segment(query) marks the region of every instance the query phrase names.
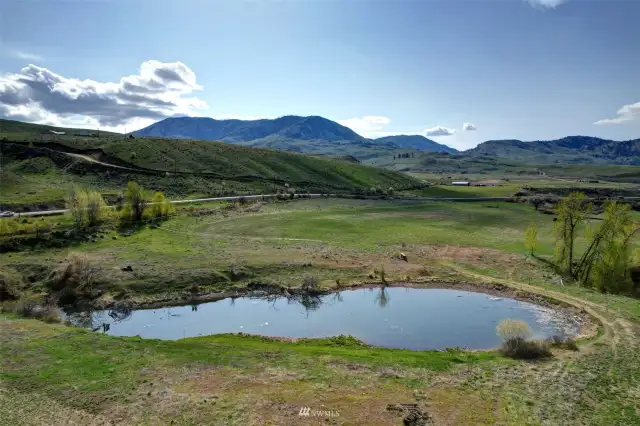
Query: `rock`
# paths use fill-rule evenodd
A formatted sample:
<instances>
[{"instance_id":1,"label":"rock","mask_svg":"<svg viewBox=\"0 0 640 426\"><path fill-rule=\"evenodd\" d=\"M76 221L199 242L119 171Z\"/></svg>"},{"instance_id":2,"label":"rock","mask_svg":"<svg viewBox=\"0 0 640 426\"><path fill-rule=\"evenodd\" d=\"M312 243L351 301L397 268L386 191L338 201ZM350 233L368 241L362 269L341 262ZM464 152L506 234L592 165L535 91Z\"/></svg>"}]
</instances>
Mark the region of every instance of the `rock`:
<instances>
[{"instance_id":1,"label":"rock","mask_svg":"<svg viewBox=\"0 0 640 426\"><path fill-rule=\"evenodd\" d=\"M126 266L120 270L124 271L131 272L133 271L133 269L131 265L130 265L128 265Z\"/></svg>"},{"instance_id":2,"label":"rock","mask_svg":"<svg viewBox=\"0 0 640 426\"><path fill-rule=\"evenodd\" d=\"M400 253L400 259L405 260L403 261L408 262L408 259L405 253Z\"/></svg>"}]
</instances>

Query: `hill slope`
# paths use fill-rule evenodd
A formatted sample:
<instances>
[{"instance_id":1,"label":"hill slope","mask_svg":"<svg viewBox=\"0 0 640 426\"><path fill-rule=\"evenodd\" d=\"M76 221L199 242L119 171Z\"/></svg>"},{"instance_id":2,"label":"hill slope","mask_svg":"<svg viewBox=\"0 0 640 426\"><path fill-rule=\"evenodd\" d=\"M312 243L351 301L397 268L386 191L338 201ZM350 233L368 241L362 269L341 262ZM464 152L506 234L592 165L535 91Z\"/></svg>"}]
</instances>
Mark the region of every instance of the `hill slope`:
<instances>
[{"instance_id":1,"label":"hill slope","mask_svg":"<svg viewBox=\"0 0 640 426\"><path fill-rule=\"evenodd\" d=\"M377 142L381 142L387 144L394 144L401 148L408 148L431 152L446 152L452 154L457 153L457 150L446 145L440 144L421 135L395 135L393 136L389 136L376 139Z\"/></svg>"},{"instance_id":2,"label":"hill slope","mask_svg":"<svg viewBox=\"0 0 640 426\"><path fill-rule=\"evenodd\" d=\"M465 155L477 157L481 156L498 157L519 161L542 164L565 163L619 164L624 165L640 165L640 139L621 142L585 136L570 136L558 140L526 142L518 140L494 140L485 142L470 150L464 152Z\"/></svg>"},{"instance_id":3,"label":"hill slope","mask_svg":"<svg viewBox=\"0 0 640 426\"><path fill-rule=\"evenodd\" d=\"M71 128L65 128L53 126L28 123L19 121L12 120L0 119L0 134L7 137L10 135L14 137L40 135L51 135L51 130L68 135L72 135L84 133L89 134L94 133L106 136L121 136L121 134L113 132L99 131L95 129Z\"/></svg>"},{"instance_id":4,"label":"hill slope","mask_svg":"<svg viewBox=\"0 0 640 426\"><path fill-rule=\"evenodd\" d=\"M280 188L287 182L298 189L358 191L376 187L385 189L391 187L398 189L416 186L418 182L409 176L391 171L363 165L349 161L260 148L255 148L216 142L182 139L150 138L139 137L132 139L117 137L104 138L58 137L53 140L42 140L36 136L19 138L9 137L3 144L4 156L12 155L17 160L31 158L35 156L46 156L56 161L63 169L68 162L90 157L100 162L89 166L102 169L106 167L103 163L111 164L132 173L138 170L145 175L191 175L213 180L272 183ZM111 173L124 173L114 167Z\"/></svg>"}]
</instances>

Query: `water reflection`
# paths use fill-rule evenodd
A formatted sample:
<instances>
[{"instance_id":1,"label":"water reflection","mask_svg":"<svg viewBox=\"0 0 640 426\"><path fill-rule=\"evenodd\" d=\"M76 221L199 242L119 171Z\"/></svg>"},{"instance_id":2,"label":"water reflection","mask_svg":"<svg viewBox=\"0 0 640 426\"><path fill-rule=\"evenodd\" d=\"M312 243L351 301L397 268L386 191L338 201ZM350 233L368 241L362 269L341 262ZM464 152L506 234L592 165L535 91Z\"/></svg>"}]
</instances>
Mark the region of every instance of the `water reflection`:
<instances>
[{"instance_id":1,"label":"water reflection","mask_svg":"<svg viewBox=\"0 0 640 426\"><path fill-rule=\"evenodd\" d=\"M545 338L555 334L575 335L580 327L572 318L559 315L556 310L507 298L496 298L485 294L445 289L417 289L380 286L365 289L349 290L327 295L305 294L282 294L266 298L240 297L200 304L194 303L180 307L131 311L126 309L74 313L67 316L73 323L96 331L114 335L169 339L224 333L244 333L294 338L335 336L340 334L351 335L373 345L414 349L437 349L460 346L475 349L484 349L498 346L501 342L494 329L502 319L515 318L528 322L534 332L533 338Z\"/></svg>"},{"instance_id":2,"label":"water reflection","mask_svg":"<svg viewBox=\"0 0 640 426\"><path fill-rule=\"evenodd\" d=\"M386 286L381 286L375 300L375 303L381 308L385 308L389 302L390 300L388 293L386 290Z\"/></svg>"}]
</instances>

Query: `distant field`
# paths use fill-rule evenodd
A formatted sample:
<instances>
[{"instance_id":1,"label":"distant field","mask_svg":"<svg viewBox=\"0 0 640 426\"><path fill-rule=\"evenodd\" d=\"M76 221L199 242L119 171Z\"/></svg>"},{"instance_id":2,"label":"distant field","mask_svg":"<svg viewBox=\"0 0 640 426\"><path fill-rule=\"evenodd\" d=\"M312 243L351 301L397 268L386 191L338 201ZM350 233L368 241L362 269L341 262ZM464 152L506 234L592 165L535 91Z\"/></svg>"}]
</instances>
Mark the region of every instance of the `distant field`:
<instances>
[{"instance_id":1,"label":"distant field","mask_svg":"<svg viewBox=\"0 0 640 426\"><path fill-rule=\"evenodd\" d=\"M79 245L73 248L89 253L109 268L131 263L137 274L113 273L113 284L126 286L136 293L150 295L184 289L193 282L219 290L245 282L233 282L225 277L231 265L246 269L246 280L260 279L264 281L294 285L306 274L313 274L330 285L338 278L344 282L365 280L372 269L384 266L390 276L401 280L405 275L416 276L425 265L438 269L438 258L475 264L519 265L518 259L525 251L523 240L525 227L532 222L537 223L540 242L539 254L550 256L553 252L552 216L537 213L529 205L505 203L430 203L322 199L270 204L265 205L259 213L204 216L198 217L180 216L167 222L159 229L146 229L124 238L112 239L110 233L105 239ZM22 252L2 261L19 269L28 269L43 262L39 253ZM69 250L48 250L47 262L53 264L65 256ZM411 263L398 261L396 254L400 251L408 252ZM518 256L512 258L500 253L508 253Z\"/></svg>"}]
</instances>

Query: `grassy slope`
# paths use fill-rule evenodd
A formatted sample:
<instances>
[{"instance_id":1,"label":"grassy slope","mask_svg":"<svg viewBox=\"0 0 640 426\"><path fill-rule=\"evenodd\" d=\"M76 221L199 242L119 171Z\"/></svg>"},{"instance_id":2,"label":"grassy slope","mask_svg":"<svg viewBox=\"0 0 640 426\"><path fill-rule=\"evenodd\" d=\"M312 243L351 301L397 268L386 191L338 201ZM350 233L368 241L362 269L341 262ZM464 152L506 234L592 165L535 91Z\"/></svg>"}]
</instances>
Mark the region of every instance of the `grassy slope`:
<instances>
[{"instance_id":1,"label":"grassy slope","mask_svg":"<svg viewBox=\"0 0 640 426\"><path fill-rule=\"evenodd\" d=\"M51 133L48 130L53 130L59 132L65 132L68 134L85 133L83 132L93 133L97 133L99 130L93 129L71 128L64 128L52 126L35 124L11 120L0 119L0 136L9 138L17 136L22 137L26 135L31 137L43 134ZM99 131L99 133L104 136L118 136L121 134L113 132Z\"/></svg>"},{"instance_id":2,"label":"grassy slope","mask_svg":"<svg viewBox=\"0 0 640 426\"><path fill-rule=\"evenodd\" d=\"M133 236L83 245L77 248L104 259L106 268L115 260L132 263L137 276L158 274L153 292L173 284L165 278L206 271L242 259L246 266L290 264L266 279L283 280L303 273L322 274L330 269L342 277L355 268L362 278L368 268L384 263L391 276L415 272L426 265L435 276L476 281L493 280L527 289L527 282L540 292L557 296L592 310L605 322L604 334L594 342L584 343L578 353L559 352L553 361L536 363L514 362L495 358L494 354L461 354L457 352L414 352L360 347L347 340L287 343L229 336L204 337L173 342L110 337L30 321L0 318L0 418L11 419L30 412L34 424L52 424L68 418L85 424L101 415L108 419L125 418L137 423L164 422L230 424L293 424L300 406L340 410L340 421L349 424L398 424L401 418L385 409L388 403L417 403L441 424L637 424L638 399L634 397L640 378L637 345L640 302L626 297L603 295L575 287L552 284L552 273L522 255L522 230L531 220L538 223L542 255L551 254L551 219L524 205L484 203L479 204L409 203L310 200L301 202L268 205L262 213L227 217L176 218L155 230L145 230ZM67 250L16 254L2 260L17 267L33 262L54 264ZM408 253L409 263L390 260L397 249ZM314 266L298 270L294 263L311 260ZM281 238L303 238L317 241L289 241Z\"/></svg>"},{"instance_id":3,"label":"grassy slope","mask_svg":"<svg viewBox=\"0 0 640 426\"><path fill-rule=\"evenodd\" d=\"M374 187L399 189L416 186L417 180L401 173L370 167L343 160L212 142L160 139L162 138L126 140L116 137L87 138L71 137L40 137L26 134L8 139L22 142L33 140L36 148L53 142L81 150L101 149L108 155L97 158L105 162L129 163L135 166L170 172L176 171L196 174L180 175L161 173L149 175L123 170L88 166L77 161L71 166L57 166L45 157L27 159L23 157L4 155L0 189L0 203L8 207L33 206L39 204L61 206L64 195L73 184L95 187L106 194L117 194L128 180L135 180L154 190L162 190L172 197L209 196L256 193L271 193L284 188L286 183L299 191L343 191L364 190ZM197 173L212 173L218 177L196 175Z\"/></svg>"}]
</instances>

